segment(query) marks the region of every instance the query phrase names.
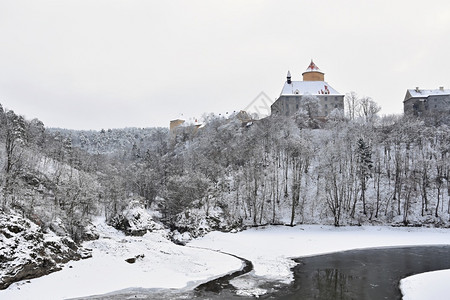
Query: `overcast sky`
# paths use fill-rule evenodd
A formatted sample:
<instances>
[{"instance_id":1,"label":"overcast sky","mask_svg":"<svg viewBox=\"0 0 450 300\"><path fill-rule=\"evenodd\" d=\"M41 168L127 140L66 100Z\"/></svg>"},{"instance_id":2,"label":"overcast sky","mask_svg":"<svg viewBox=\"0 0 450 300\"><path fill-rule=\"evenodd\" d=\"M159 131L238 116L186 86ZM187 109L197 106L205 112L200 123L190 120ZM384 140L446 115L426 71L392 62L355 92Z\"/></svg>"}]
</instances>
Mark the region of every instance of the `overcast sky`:
<instances>
[{"instance_id":1,"label":"overcast sky","mask_svg":"<svg viewBox=\"0 0 450 300\"><path fill-rule=\"evenodd\" d=\"M450 4L449 0L435 1L349 1L240 1L180 1L92 0L86 1L0 0L0 104L30 119L39 118L46 126L79 129L168 126L170 120L180 115L197 117L210 112L219 113L237 111L245 107L263 91L274 101L279 95L289 69L294 80L299 80L312 59L325 74L325 80L342 95L354 90L359 96L370 96L381 106L383 114L402 113L402 103L407 88L427 88L450 87Z\"/></svg>"}]
</instances>

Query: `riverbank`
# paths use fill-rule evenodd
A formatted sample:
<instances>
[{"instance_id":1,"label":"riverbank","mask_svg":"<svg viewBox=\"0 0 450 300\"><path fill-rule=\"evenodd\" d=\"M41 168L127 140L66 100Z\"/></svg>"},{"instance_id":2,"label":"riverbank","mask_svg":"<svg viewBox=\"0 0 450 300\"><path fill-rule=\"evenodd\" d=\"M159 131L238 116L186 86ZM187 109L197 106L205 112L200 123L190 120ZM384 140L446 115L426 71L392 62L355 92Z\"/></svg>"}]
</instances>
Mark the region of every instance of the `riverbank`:
<instances>
[{"instance_id":1,"label":"riverbank","mask_svg":"<svg viewBox=\"0 0 450 300\"><path fill-rule=\"evenodd\" d=\"M447 298L450 293L450 287L449 283L450 279L450 270L441 270L439 271L428 272L411 276L401 280L400 284L400 288L403 296L403 300L416 300L439 299L443 299Z\"/></svg>"},{"instance_id":2,"label":"riverbank","mask_svg":"<svg viewBox=\"0 0 450 300\"><path fill-rule=\"evenodd\" d=\"M189 245L213 249L236 254L253 262L254 272L250 275L241 277L232 281L233 285L238 288L241 295L260 295L267 292L261 283L265 281L276 281L286 284L292 282L293 278L291 270L294 264L291 257L309 256L355 249L402 246L427 245L450 244L450 235L448 229L423 228L398 228L377 226L373 227L340 227L311 225L293 227L277 226L270 226L263 228L255 228L234 234L228 233L212 232L204 237L192 241Z\"/></svg>"},{"instance_id":3,"label":"riverbank","mask_svg":"<svg viewBox=\"0 0 450 300\"><path fill-rule=\"evenodd\" d=\"M93 249L91 259L68 263L61 271L39 278L13 284L7 289L0 292L0 299L57 299L81 297L104 294L132 287L153 288L170 288L190 290L199 284L241 268L243 264L239 259L213 251L175 245L164 237L164 231L148 233L142 237L130 237L100 222L97 226L101 232L101 238L96 241L86 242L84 246ZM254 264L254 271L231 281L241 295L260 295L267 292L264 282L277 281L288 285L294 279L290 269L296 264L290 258L364 248L421 245L450 244L449 229L373 227L339 227L314 225L293 227L277 226L255 228L236 233L211 232L204 237L191 241L188 246L205 248L230 253L249 260ZM125 262L130 258L134 258L134 263Z\"/></svg>"},{"instance_id":4,"label":"riverbank","mask_svg":"<svg viewBox=\"0 0 450 300\"><path fill-rule=\"evenodd\" d=\"M243 264L240 259L214 251L202 249L197 249L175 245L164 236L168 233L163 229L148 233L141 237L127 236L121 232L107 225L101 219L94 223L100 236L98 240L83 243L84 247L92 249L92 258L84 260L68 262L60 271L38 278L14 283L5 290L0 290L0 299L60 299L75 298L103 294L134 287L176 289L191 289L202 283L216 278L242 268Z\"/></svg>"}]
</instances>

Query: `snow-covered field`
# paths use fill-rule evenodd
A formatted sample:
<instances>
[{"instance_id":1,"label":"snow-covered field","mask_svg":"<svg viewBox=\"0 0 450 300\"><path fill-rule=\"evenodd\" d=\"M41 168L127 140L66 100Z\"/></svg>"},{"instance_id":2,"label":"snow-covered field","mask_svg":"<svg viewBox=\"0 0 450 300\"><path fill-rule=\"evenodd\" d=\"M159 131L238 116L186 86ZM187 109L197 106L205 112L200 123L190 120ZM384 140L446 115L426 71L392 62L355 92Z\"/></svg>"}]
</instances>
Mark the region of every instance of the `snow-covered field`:
<instances>
[{"instance_id":1,"label":"snow-covered field","mask_svg":"<svg viewBox=\"0 0 450 300\"><path fill-rule=\"evenodd\" d=\"M212 232L203 237L190 242L187 247L177 246L169 242L159 232L149 233L142 237L127 237L113 229L99 223L102 237L98 240L86 243L85 246L93 249L93 258L77 262L72 262L65 266L63 270L25 283L17 283L0 292L0 299L58 299L101 294L132 287L157 288L193 288L195 284L240 268L242 264L238 259L213 251L194 248L199 247L232 253L252 261L255 268L253 274L236 279L232 283L241 289L240 293L245 295L260 294L266 292L258 286L258 279L276 280L287 283L293 279L290 269L294 264L290 257L307 256L345 250L373 247L442 244L450 244L450 235L448 230L442 229L375 227L346 227L338 228L327 226L268 227L251 229L237 233L228 233ZM409 299L420 299L421 279L414 276L402 282L402 289ZM421 275L438 277L444 283L450 279L450 272L434 272ZM128 264L125 259L144 254L144 258L138 258L134 264ZM439 283L434 277L427 284Z\"/></svg>"}]
</instances>

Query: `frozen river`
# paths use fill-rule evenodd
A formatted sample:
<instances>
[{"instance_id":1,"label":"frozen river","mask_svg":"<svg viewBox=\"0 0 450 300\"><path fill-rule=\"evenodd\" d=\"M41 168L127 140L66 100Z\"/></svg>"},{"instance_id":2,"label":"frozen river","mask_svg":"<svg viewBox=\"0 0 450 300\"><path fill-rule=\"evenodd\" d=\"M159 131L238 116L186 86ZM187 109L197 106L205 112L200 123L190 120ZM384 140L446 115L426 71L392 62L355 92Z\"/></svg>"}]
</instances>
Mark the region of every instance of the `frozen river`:
<instances>
[{"instance_id":1,"label":"frozen river","mask_svg":"<svg viewBox=\"0 0 450 300\"><path fill-rule=\"evenodd\" d=\"M419 246L417 247L400 247L353 250L302 258L294 259L299 264L293 268L294 276L294 282L288 285L283 285L269 282L262 285L271 292L260 296L261 299L401 299L402 295L399 289L399 281L403 278L411 275L425 272L450 268L450 246ZM142 299L185 299L189 298L206 299L254 299L254 297L235 296L233 285L227 284L230 276L224 280L215 281L210 285L206 284L195 291L181 293L171 290L141 290L129 291L123 294L99 296L94 299L120 299L134 297Z\"/></svg>"}]
</instances>

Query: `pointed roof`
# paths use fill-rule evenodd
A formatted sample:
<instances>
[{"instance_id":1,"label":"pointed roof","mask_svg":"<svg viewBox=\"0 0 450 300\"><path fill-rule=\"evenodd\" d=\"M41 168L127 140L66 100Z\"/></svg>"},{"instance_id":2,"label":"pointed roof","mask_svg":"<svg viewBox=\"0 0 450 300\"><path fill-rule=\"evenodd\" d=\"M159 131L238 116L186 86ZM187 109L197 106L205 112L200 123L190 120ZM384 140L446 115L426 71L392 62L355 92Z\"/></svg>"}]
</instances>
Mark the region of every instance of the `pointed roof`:
<instances>
[{"instance_id":1,"label":"pointed roof","mask_svg":"<svg viewBox=\"0 0 450 300\"><path fill-rule=\"evenodd\" d=\"M309 65L307 69L304 73L311 72L316 72L323 73L317 66L313 61L311 58L311 63Z\"/></svg>"},{"instance_id":2,"label":"pointed roof","mask_svg":"<svg viewBox=\"0 0 450 300\"><path fill-rule=\"evenodd\" d=\"M287 77L289 77L290 79L291 75L291 74L289 70L288 69Z\"/></svg>"}]
</instances>

